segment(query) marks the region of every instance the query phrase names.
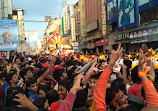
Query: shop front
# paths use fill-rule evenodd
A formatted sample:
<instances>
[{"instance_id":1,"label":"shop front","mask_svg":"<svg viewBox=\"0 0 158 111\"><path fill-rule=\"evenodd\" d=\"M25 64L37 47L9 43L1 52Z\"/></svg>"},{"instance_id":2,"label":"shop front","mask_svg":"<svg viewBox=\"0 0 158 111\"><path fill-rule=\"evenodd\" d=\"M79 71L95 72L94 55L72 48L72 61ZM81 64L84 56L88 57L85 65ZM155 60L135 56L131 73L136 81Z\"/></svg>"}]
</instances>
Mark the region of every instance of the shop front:
<instances>
[{"instance_id":1,"label":"shop front","mask_svg":"<svg viewBox=\"0 0 158 111\"><path fill-rule=\"evenodd\" d=\"M140 45L144 43L147 44L148 47L151 48L155 49L158 48L157 43L158 45L158 26L152 26L154 27L145 28L147 29L142 29L131 32L130 31L131 46L132 48L132 45L135 49L139 50L138 49L142 46Z\"/></svg>"},{"instance_id":2,"label":"shop front","mask_svg":"<svg viewBox=\"0 0 158 111\"><path fill-rule=\"evenodd\" d=\"M91 54L96 52L95 48L94 43L88 43L87 48L88 53L90 53Z\"/></svg>"},{"instance_id":3,"label":"shop front","mask_svg":"<svg viewBox=\"0 0 158 111\"><path fill-rule=\"evenodd\" d=\"M87 51L87 43L84 43L80 45L80 47L81 51L85 54Z\"/></svg>"},{"instance_id":4,"label":"shop front","mask_svg":"<svg viewBox=\"0 0 158 111\"><path fill-rule=\"evenodd\" d=\"M101 39L95 42L94 46L96 47L96 52L97 52L101 53L105 51L104 46L107 45L108 45L107 38L103 38L105 39Z\"/></svg>"}]
</instances>

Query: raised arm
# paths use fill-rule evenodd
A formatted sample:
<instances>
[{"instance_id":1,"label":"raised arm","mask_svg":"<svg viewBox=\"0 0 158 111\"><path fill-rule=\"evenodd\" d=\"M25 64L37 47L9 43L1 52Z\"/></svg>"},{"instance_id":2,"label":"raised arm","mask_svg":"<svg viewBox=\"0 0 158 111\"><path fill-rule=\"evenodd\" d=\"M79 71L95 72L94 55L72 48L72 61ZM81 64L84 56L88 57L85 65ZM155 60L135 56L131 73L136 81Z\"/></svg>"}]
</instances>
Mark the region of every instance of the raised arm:
<instances>
[{"instance_id":1,"label":"raised arm","mask_svg":"<svg viewBox=\"0 0 158 111\"><path fill-rule=\"evenodd\" d=\"M118 48L117 51L112 51L111 53L109 65L107 67L103 72L99 79L98 80L96 86L94 90L94 95L95 107L95 111L104 111L108 110L106 108L105 96L106 98L106 84L108 83L108 79L110 76L116 61L118 60L119 56L122 51L121 45L120 43Z\"/></svg>"},{"instance_id":2,"label":"raised arm","mask_svg":"<svg viewBox=\"0 0 158 111\"><path fill-rule=\"evenodd\" d=\"M148 73L150 76L149 75L149 80L154 81L155 81L155 74L154 67L151 60L152 52L148 50L148 46L147 48L146 44L142 44L142 48L143 52L146 56L146 59L148 59L147 63L150 67L151 68Z\"/></svg>"},{"instance_id":3,"label":"raised arm","mask_svg":"<svg viewBox=\"0 0 158 111\"><path fill-rule=\"evenodd\" d=\"M53 68L55 61L56 63L56 57L53 57L50 64L49 65L48 69L44 72L44 74L37 79L37 84L40 84L49 74L52 69L52 66Z\"/></svg>"},{"instance_id":4,"label":"raised arm","mask_svg":"<svg viewBox=\"0 0 158 111\"><path fill-rule=\"evenodd\" d=\"M146 106L153 106L158 107L158 94L154 86L152 81L148 79L147 74L146 76L147 69L145 69L145 63L148 62L144 60L145 58L145 54L144 56L143 51L144 50L140 49L139 57L138 72L139 70L138 75L139 76L142 82L142 86L143 86L145 92L146 102Z\"/></svg>"},{"instance_id":5,"label":"raised arm","mask_svg":"<svg viewBox=\"0 0 158 111\"><path fill-rule=\"evenodd\" d=\"M87 85L88 82L92 75L94 75L94 71L98 69L96 67L95 69L96 63L97 65L97 60L98 58L97 57L95 58L94 59L91 66L87 72L85 76L85 78L83 84L86 85ZM100 70L96 71L98 72Z\"/></svg>"},{"instance_id":6,"label":"raised arm","mask_svg":"<svg viewBox=\"0 0 158 111\"><path fill-rule=\"evenodd\" d=\"M79 75L75 77L73 85L73 87L71 88L69 93L65 99L65 100L62 101L59 108L58 107L57 111L63 111L64 108L64 111L71 111L76 97L77 92L84 89L86 87L84 86L82 87L80 86L81 80L84 80L84 76L82 72L80 75L79 73Z\"/></svg>"}]
</instances>

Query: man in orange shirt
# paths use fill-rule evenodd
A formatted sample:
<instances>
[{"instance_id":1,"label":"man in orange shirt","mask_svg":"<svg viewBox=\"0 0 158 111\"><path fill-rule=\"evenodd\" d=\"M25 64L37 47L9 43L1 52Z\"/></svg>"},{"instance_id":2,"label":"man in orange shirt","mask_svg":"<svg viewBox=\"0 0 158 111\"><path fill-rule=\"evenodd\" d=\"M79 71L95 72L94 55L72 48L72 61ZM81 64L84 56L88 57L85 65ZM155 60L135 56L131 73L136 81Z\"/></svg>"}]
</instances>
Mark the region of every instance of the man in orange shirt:
<instances>
[{"instance_id":1,"label":"man in orange shirt","mask_svg":"<svg viewBox=\"0 0 158 111\"><path fill-rule=\"evenodd\" d=\"M106 85L113 69L113 67L119 56L122 50L121 46L120 44L117 50L118 51L112 51L110 58L111 58L109 64L102 74L98 80L97 84L94 91L95 109L95 111L107 111L107 106L106 104L115 111L136 111L140 111L142 108L142 106L139 106L133 103L129 103L128 98L128 96L124 95L124 94L121 90L112 88L107 90L107 92L106 91ZM142 50L140 50L139 65L138 71L139 71L138 75L142 81L142 85L145 91L146 101L146 105L147 107L142 110L145 111L157 111L158 109L158 94L152 82L152 81L149 80L146 75L147 71L144 71L143 67L145 62L143 57L145 57ZM104 98L106 98L106 102L105 100ZM105 94L107 93L107 95ZM127 104L128 103L130 104ZM150 108L152 109L149 109Z\"/></svg>"}]
</instances>

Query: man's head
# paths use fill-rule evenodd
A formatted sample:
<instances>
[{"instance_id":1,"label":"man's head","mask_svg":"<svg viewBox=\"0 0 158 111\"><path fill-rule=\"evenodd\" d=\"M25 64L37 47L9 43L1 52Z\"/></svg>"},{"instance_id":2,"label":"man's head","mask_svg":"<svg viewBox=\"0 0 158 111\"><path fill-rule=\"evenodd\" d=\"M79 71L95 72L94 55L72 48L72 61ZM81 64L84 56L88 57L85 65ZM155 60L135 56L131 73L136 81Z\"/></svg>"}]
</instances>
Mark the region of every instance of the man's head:
<instances>
[{"instance_id":1,"label":"man's head","mask_svg":"<svg viewBox=\"0 0 158 111\"><path fill-rule=\"evenodd\" d=\"M92 89L88 89L88 94L86 104L87 107L90 107L91 106L94 99L93 96L93 90Z\"/></svg>"},{"instance_id":2,"label":"man's head","mask_svg":"<svg viewBox=\"0 0 158 111\"><path fill-rule=\"evenodd\" d=\"M18 57L16 60L16 64L20 65L21 63L21 61Z\"/></svg>"},{"instance_id":3,"label":"man's head","mask_svg":"<svg viewBox=\"0 0 158 111\"><path fill-rule=\"evenodd\" d=\"M124 54L124 60L129 60L128 54Z\"/></svg>"},{"instance_id":4,"label":"man's head","mask_svg":"<svg viewBox=\"0 0 158 111\"><path fill-rule=\"evenodd\" d=\"M24 69L20 71L20 76L26 81L30 78L34 77L33 76L33 68L31 67Z\"/></svg>"},{"instance_id":5,"label":"man's head","mask_svg":"<svg viewBox=\"0 0 158 111\"><path fill-rule=\"evenodd\" d=\"M133 83L136 83L141 81L139 77L138 76L138 66L135 67L135 68L131 70L131 75Z\"/></svg>"},{"instance_id":6,"label":"man's head","mask_svg":"<svg viewBox=\"0 0 158 111\"><path fill-rule=\"evenodd\" d=\"M27 89L33 93L36 93L38 91L38 87L37 80L33 78L31 78L27 81L26 82Z\"/></svg>"},{"instance_id":7,"label":"man's head","mask_svg":"<svg viewBox=\"0 0 158 111\"><path fill-rule=\"evenodd\" d=\"M59 81L67 78L67 73L65 73L64 69L56 69L53 74L54 79L59 82Z\"/></svg>"},{"instance_id":8,"label":"man's head","mask_svg":"<svg viewBox=\"0 0 158 111\"><path fill-rule=\"evenodd\" d=\"M107 105L109 105L111 109L116 110L117 109L121 109L123 105L127 104L128 100L127 101L128 97L127 95L126 95L120 90L116 88L108 88L107 91L106 96L106 100L105 98Z\"/></svg>"},{"instance_id":9,"label":"man's head","mask_svg":"<svg viewBox=\"0 0 158 111\"><path fill-rule=\"evenodd\" d=\"M3 83L4 82L6 81L6 77L7 73L6 72L2 72L1 74L0 72L0 79Z\"/></svg>"},{"instance_id":10,"label":"man's head","mask_svg":"<svg viewBox=\"0 0 158 111\"><path fill-rule=\"evenodd\" d=\"M9 72L11 73L6 75L6 81L11 85L19 83L18 82L18 76L16 72L15 71L11 72Z\"/></svg>"},{"instance_id":11,"label":"man's head","mask_svg":"<svg viewBox=\"0 0 158 111\"><path fill-rule=\"evenodd\" d=\"M100 76L100 74L95 74L97 75L94 75L90 78L89 83L89 85L90 89L94 89L96 85L97 81Z\"/></svg>"},{"instance_id":12,"label":"man's head","mask_svg":"<svg viewBox=\"0 0 158 111\"><path fill-rule=\"evenodd\" d=\"M106 62L104 60L100 60L99 63L100 63L99 68L100 70L104 70L106 67Z\"/></svg>"}]
</instances>

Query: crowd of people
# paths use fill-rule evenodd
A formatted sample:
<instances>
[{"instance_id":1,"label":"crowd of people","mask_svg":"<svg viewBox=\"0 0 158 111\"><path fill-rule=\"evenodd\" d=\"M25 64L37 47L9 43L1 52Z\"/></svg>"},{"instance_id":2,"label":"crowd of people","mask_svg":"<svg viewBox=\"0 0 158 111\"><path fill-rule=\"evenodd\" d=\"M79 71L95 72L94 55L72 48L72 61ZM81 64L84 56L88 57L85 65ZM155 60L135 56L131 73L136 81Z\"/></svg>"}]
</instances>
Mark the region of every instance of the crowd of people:
<instances>
[{"instance_id":1,"label":"crowd of people","mask_svg":"<svg viewBox=\"0 0 158 111\"><path fill-rule=\"evenodd\" d=\"M158 111L158 92L157 94L158 86L158 79L157 58L156 53L152 53L144 43L138 53L123 53L123 49L119 43L117 50L112 50L108 53L96 54L69 54L67 55L59 54L55 56L51 55L35 55L37 56L29 55L25 55L17 54L12 57L12 56L8 59L0 58L0 111Z\"/></svg>"}]
</instances>

